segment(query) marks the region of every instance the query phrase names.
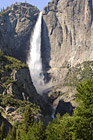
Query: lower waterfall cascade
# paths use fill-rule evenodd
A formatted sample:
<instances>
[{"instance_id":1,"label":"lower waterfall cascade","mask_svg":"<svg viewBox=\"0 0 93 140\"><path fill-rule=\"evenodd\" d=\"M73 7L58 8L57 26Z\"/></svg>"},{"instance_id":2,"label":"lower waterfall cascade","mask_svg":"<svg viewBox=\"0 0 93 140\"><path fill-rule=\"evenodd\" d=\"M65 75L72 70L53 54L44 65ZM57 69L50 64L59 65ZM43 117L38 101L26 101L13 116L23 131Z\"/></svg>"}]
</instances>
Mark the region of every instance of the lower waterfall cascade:
<instances>
[{"instance_id":1,"label":"lower waterfall cascade","mask_svg":"<svg viewBox=\"0 0 93 140\"><path fill-rule=\"evenodd\" d=\"M27 63L29 67L30 73L32 80L33 83L36 89L39 94L43 94L42 93L44 89L44 77L42 67L41 51L41 32L42 16L42 12L40 12L39 16L36 23L33 33L32 37L31 35L30 44L30 52Z\"/></svg>"}]
</instances>

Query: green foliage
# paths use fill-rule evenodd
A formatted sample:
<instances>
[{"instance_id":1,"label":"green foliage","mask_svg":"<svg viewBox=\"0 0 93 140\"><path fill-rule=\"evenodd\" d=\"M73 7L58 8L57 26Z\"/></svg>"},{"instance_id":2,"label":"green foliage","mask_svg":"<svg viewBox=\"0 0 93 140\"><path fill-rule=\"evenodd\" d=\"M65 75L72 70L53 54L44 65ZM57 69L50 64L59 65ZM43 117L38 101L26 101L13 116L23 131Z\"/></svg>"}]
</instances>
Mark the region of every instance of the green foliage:
<instances>
[{"instance_id":1,"label":"green foliage","mask_svg":"<svg viewBox=\"0 0 93 140\"><path fill-rule=\"evenodd\" d=\"M1 87L7 89L8 89L9 85L9 84L16 83L16 80L14 80L10 77L8 76L4 76L6 77L1 77L1 83L2 81Z\"/></svg>"},{"instance_id":2,"label":"green foliage","mask_svg":"<svg viewBox=\"0 0 93 140\"><path fill-rule=\"evenodd\" d=\"M51 123L48 126L46 130L46 140L78 140L92 140L93 136L92 133L93 135L93 78L92 80L88 80L88 81L81 84L77 87L78 94L77 98L79 102L79 106L74 110L74 114L70 117L69 115L64 115L63 117L57 116L55 120Z\"/></svg>"},{"instance_id":3,"label":"green foliage","mask_svg":"<svg viewBox=\"0 0 93 140\"><path fill-rule=\"evenodd\" d=\"M61 115L57 115L54 121L53 122L49 124L46 130L46 140L72 140L71 129L70 127L72 126L72 121L71 117L67 114L62 117L59 116Z\"/></svg>"},{"instance_id":4,"label":"green foliage","mask_svg":"<svg viewBox=\"0 0 93 140\"><path fill-rule=\"evenodd\" d=\"M0 69L6 71L12 71L13 69L18 70L22 68L28 68L27 64L23 63L19 60L15 58L9 56L5 56L1 50L0 51ZM2 67L1 68L1 66L2 66Z\"/></svg>"},{"instance_id":5,"label":"green foliage","mask_svg":"<svg viewBox=\"0 0 93 140\"><path fill-rule=\"evenodd\" d=\"M17 99L16 100L13 96L9 95L1 95L0 93L0 106L6 107L9 106L16 106L18 108L23 108L21 107L25 108L26 105L30 105L31 108L33 112L38 113L39 110L40 112L40 108L36 105L28 101L24 101Z\"/></svg>"},{"instance_id":6,"label":"green foliage","mask_svg":"<svg viewBox=\"0 0 93 140\"><path fill-rule=\"evenodd\" d=\"M30 105L28 105L25 107L24 120L25 121L18 123L17 123L14 125L16 129L16 133L15 131L12 132L11 130L9 133L6 140L13 140L11 139L16 140L14 139L19 140L23 140L30 139L32 140L32 136L33 138L37 137L36 138L40 138L43 133L44 126L42 122L40 120L38 124L37 123L34 119L34 111L33 113ZM30 135L31 132L31 138L29 137ZM38 139L34 139L36 140ZM43 140L42 138L41 140ZM36 135L37 133L37 136Z\"/></svg>"},{"instance_id":7,"label":"green foliage","mask_svg":"<svg viewBox=\"0 0 93 140\"><path fill-rule=\"evenodd\" d=\"M1 50L0 53L0 90L2 94L2 91L6 91L10 86L15 85L16 85L16 80L15 80L11 77L13 77L12 73L14 69L15 70L17 71L24 68L28 69L27 65L21 62L21 61L9 56L5 56ZM30 112L29 116L28 113L25 115L28 115L30 119L30 117L34 117L33 116L33 114L37 114L40 112L40 108L36 105L35 104L28 101L24 101L17 99L15 99L15 96L11 95L4 95L0 94L0 106L4 108L6 108L8 106L15 107L15 112L18 113L19 113L19 114L23 119L23 114L25 110L25 106L29 105L30 107ZM19 140L23 139L25 140L26 132L25 127L26 129L25 125L26 127L26 122L28 123L28 124L33 122L31 121L35 121L31 118L32 120L26 121L27 120L27 118L23 120L26 120L20 124L19 122L15 128L17 129L12 128L12 130L11 128L7 136L6 140L16 140L14 139ZM9 116L10 115L5 112L2 112L2 113L8 120L8 121L12 122L12 120L14 116ZM21 90L25 89L25 84L21 84L22 89ZM2 135L1 134L3 134L3 131L2 133L0 129L0 140L2 139ZM29 127L28 125L27 128ZM30 116L31 115L32 114L32 116ZM11 117L11 119L9 118ZM9 111L8 112L9 114Z\"/></svg>"},{"instance_id":8,"label":"green foliage","mask_svg":"<svg viewBox=\"0 0 93 140\"><path fill-rule=\"evenodd\" d=\"M15 140L16 136L16 130L14 126L12 129L10 127L9 131L8 136L7 134L6 140Z\"/></svg>"},{"instance_id":9,"label":"green foliage","mask_svg":"<svg viewBox=\"0 0 93 140\"><path fill-rule=\"evenodd\" d=\"M7 12L8 10L9 12L10 7L7 6L5 10L3 6L3 8L1 8L0 15L1 15Z\"/></svg>"},{"instance_id":10,"label":"green foliage","mask_svg":"<svg viewBox=\"0 0 93 140\"><path fill-rule=\"evenodd\" d=\"M4 70L0 69L0 77L2 77L3 71Z\"/></svg>"},{"instance_id":11,"label":"green foliage","mask_svg":"<svg viewBox=\"0 0 93 140\"><path fill-rule=\"evenodd\" d=\"M26 140L44 140L45 138L45 128L43 123L40 119L38 123L35 121L34 120L34 125L33 123L32 127L29 127L28 132L26 136Z\"/></svg>"},{"instance_id":12,"label":"green foliage","mask_svg":"<svg viewBox=\"0 0 93 140\"><path fill-rule=\"evenodd\" d=\"M4 55L2 50L0 48L0 62L2 60Z\"/></svg>"},{"instance_id":13,"label":"green foliage","mask_svg":"<svg viewBox=\"0 0 93 140\"><path fill-rule=\"evenodd\" d=\"M57 114L55 119L51 122L49 124L45 130L45 128L43 123L40 119L39 122L35 121L35 115L31 108L30 104L28 104L25 108L24 119L25 120L21 122L16 124L15 125L16 130L13 130L9 131L9 133L6 139L7 140L46 140L92 140L93 128L93 79L92 79L85 82L84 82L77 87L78 94L77 95L77 99L79 103L79 105L74 111L73 115L71 116L67 114L61 117L59 114Z\"/></svg>"},{"instance_id":14,"label":"green foliage","mask_svg":"<svg viewBox=\"0 0 93 140\"><path fill-rule=\"evenodd\" d=\"M27 133L28 131L28 127L33 125L34 121L34 115L31 109L30 105L27 105L25 108L24 118L25 130Z\"/></svg>"},{"instance_id":15,"label":"green foliage","mask_svg":"<svg viewBox=\"0 0 93 140\"><path fill-rule=\"evenodd\" d=\"M78 100L80 103L76 110L75 109L74 116L76 117L75 119L75 123L73 127L74 127L75 135L76 139L83 140L83 139L86 140L92 140L93 128L93 79L89 80L88 81L81 84L77 87L78 95ZM79 127L78 128L78 129L75 128Z\"/></svg>"},{"instance_id":16,"label":"green foliage","mask_svg":"<svg viewBox=\"0 0 93 140\"><path fill-rule=\"evenodd\" d=\"M26 135L24 122L20 122L22 123L19 123L15 125L16 127L16 140L25 140Z\"/></svg>"},{"instance_id":17,"label":"green foliage","mask_svg":"<svg viewBox=\"0 0 93 140\"><path fill-rule=\"evenodd\" d=\"M1 95L0 96L0 105L4 107L9 106L18 106L16 107L20 106L21 102L20 100L15 99L14 100L12 96L6 95L5 96Z\"/></svg>"},{"instance_id":18,"label":"green foliage","mask_svg":"<svg viewBox=\"0 0 93 140\"><path fill-rule=\"evenodd\" d=\"M5 67L6 72L8 70L14 70L12 69L18 70L22 68L27 68L27 65L23 63L19 60L15 58L9 56L5 56L6 60L7 58L7 63L8 63Z\"/></svg>"},{"instance_id":19,"label":"green foliage","mask_svg":"<svg viewBox=\"0 0 93 140\"><path fill-rule=\"evenodd\" d=\"M31 103L26 101L22 101L17 99L13 99L13 98L12 96L4 95L6 96L0 95L0 102L1 106L7 107L5 106L9 105L19 107L19 108L23 106L24 109L25 107L24 120L25 121L15 123L13 128L11 130L11 127L7 136L6 140L25 140L26 134L28 131L29 127L32 127L34 123L34 115L39 113L37 112L40 111L38 107L38 106L35 105Z\"/></svg>"},{"instance_id":20,"label":"green foliage","mask_svg":"<svg viewBox=\"0 0 93 140\"><path fill-rule=\"evenodd\" d=\"M84 62L81 64L76 65L76 66L69 69L65 79L65 85L72 86L78 86L79 83L80 85L80 83L89 79L93 76L93 67L92 69L93 65L93 61L87 61L85 62Z\"/></svg>"},{"instance_id":21,"label":"green foliage","mask_svg":"<svg viewBox=\"0 0 93 140\"><path fill-rule=\"evenodd\" d=\"M81 117L83 116L73 116L74 123L72 125L73 131L72 136L72 140L92 140L93 129L92 125L88 119L86 118Z\"/></svg>"},{"instance_id":22,"label":"green foliage","mask_svg":"<svg viewBox=\"0 0 93 140\"><path fill-rule=\"evenodd\" d=\"M77 87L77 90L79 94L78 95L78 99L82 102L85 107L89 108L91 104L92 106L93 102L93 79L91 79L81 84Z\"/></svg>"},{"instance_id":23,"label":"green foliage","mask_svg":"<svg viewBox=\"0 0 93 140\"><path fill-rule=\"evenodd\" d=\"M3 139L5 136L5 125L3 121L0 128L0 140L4 140Z\"/></svg>"},{"instance_id":24,"label":"green foliage","mask_svg":"<svg viewBox=\"0 0 93 140\"><path fill-rule=\"evenodd\" d=\"M0 87L3 89L8 89L10 86L10 84L14 84L15 83L16 85L16 80L14 80L11 74L13 70L19 70L24 68L28 68L26 64L23 63L19 60L18 60L15 58L9 56L5 56L1 50L0 51Z\"/></svg>"}]
</instances>

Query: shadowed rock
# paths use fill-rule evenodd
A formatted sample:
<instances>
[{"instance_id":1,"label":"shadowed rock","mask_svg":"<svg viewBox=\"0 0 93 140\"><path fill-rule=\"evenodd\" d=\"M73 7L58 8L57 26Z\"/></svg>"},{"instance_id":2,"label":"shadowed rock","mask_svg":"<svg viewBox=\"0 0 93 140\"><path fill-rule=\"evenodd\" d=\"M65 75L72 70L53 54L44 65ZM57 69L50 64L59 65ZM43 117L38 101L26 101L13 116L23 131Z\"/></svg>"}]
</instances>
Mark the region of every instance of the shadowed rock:
<instances>
[{"instance_id":1,"label":"shadowed rock","mask_svg":"<svg viewBox=\"0 0 93 140\"><path fill-rule=\"evenodd\" d=\"M56 110L55 114L60 113L61 116L65 114L66 113L70 113L68 114L72 115L73 111L74 108L70 102L65 102L62 100L60 100L56 109Z\"/></svg>"}]
</instances>

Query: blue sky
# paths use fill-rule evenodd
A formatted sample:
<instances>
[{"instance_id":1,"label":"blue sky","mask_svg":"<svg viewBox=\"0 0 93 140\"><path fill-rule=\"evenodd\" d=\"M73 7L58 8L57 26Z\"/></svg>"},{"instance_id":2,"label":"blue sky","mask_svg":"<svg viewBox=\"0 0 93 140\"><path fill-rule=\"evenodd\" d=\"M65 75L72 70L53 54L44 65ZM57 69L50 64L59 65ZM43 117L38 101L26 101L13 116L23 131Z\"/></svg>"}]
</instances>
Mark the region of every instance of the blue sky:
<instances>
[{"instance_id":1,"label":"blue sky","mask_svg":"<svg viewBox=\"0 0 93 140\"><path fill-rule=\"evenodd\" d=\"M42 11L44 7L48 4L48 2L52 1L50 0L26 0L27 2L35 6L37 6L40 11ZM5 9L8 5L9 6L15 3L16 2L25 2L25 0L0 0L0 9L4 7Z\"/></svg>"}]
</instances>

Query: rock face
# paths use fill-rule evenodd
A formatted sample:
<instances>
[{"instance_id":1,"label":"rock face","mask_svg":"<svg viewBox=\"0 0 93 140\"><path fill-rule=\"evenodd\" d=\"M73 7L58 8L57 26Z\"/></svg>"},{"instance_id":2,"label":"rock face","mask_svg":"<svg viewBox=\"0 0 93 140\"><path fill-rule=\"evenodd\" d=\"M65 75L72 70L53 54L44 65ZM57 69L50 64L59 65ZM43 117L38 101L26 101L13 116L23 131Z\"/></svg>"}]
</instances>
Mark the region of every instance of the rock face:
<instances>
[{"instance_id":1,"label":"rock face","mask_svg":"<svg viewBox=\"0 0 93 140\"><path fill-rule=\"evenodd\" d=\"M69 113L71 116L73 112L73 107L70 102L65 102L62 100L59 101L55 114L56 113L57 114L58 113L62 114L60 115L62 116L67 113Z\"/></svg>"},{"instance_id":2,"label":"rock face","mask_svg":"<svg viewBox=\"0 0 93 140\"><path fill-rule=\"evenodd\" d=\"M59 81L56 79L60 84L56 86L54 86L54 87L50 92L49 94L48 92L48 96L50 103L51 103L53 108L55 112L55 116L58 112L62 115L66 113L66 112L70 114L71 115L73 111L73 107L74 108L78 106L78 104L75 99L76 99L78 93L76 89L77 86L81 83L89 79L93 79L93 61L88 61L88 62L86 61L81 64L77 64L75 67L69 68L67 74L66 73L64 80L63 78L59 79ZM59 75L62 75L58 73L58 79L59 77Z\"/></svg>"},{"instance_id":3,"label":"rock face","mask_svg":"<svg viewBox=\"0 0 93 140\"><path fill-rule=\"evenodd\" d=\"M92 21L93 19L92 0L52 0L52 2L48 3L48 5L44 8L43 13L42 33L42 59L44 66L44 70L46 71L49 65L51 68L51 70L49 72L53 75L54 72L57 76L55 79L57 79L58 77L57 83L59 80L58 75L58 73L63 73L67 72L65 71L67 70L60 70L60 69L63 65L67 65L68 67L73 66L74 66L78 63L82 63L84 61L88 61L93 60L93 25ZM62 77L62 76L60 77L61 79ZM64 78L64 73L63 75Z\"/></svg>"},{"instance_id":4,"label":"rock face","mask_svg":"<svg viewBox=\"0 0 93 140\"><path fill-rule=\"evenodd\" d=\"M92 0L53 0L44 8L43 12L42 29L42 47L41 45L43 67L45 75L45 77L49 83L49 86L54 86L54 90L58 90L59 91L51 91L48 95L51 103L55 112L55 114L58 112L62 115L66 113L66 112L70 114L71 115L73 111L73 108L77 106L76 101L75 103L76 94L76 90L75 83L77 86L77 82L78 83L88 79L89 78L85 75L89 75L91 79L93 71L91 65L87 66L88 62L85 64L86 68L82 67L82 62L87 61L93 61L93 15ZM57 86L59 87L56 89L56 85ZM77 66L77 65L77 64L81 66ZM73 70L73 75L72 73Z\"/></svg>"},{"instance_id":5,"label":"rock face","mask_svg":"<svg viewBox=\"0 0 93 140\"><path fill-rule=\"evenodd\" d=\"M10 83L9 87L6 92L6 93L12 95L12 93L15 97L15 98L23 100L29 100L29 97L31 101L32 99L32 102L36 102L37 98L36 99L37 93L33 85L32 81L30 77L30 73L28 69L26 68L22 68L24 69L17 70L13 70L10 75L11 75L11 78L17 82L13 83Z\"/></svg>"},{"instance_id":6,"label":"rock face","mask_svg":"<svg viewBox=\"0 0 93 140\"><path fill-rule=\"evenodd\" d=\"M55 113L55 116L58 112L59 113L62 115L66 114L64 113L69 113L71 116L73 112L73 110L76 106L77 107L78 104L77 104L75 100L77 92L75 88L76 87L68 86L70 87L66 86L59 85L61 86L58 86L53 89L52 90L48 95L50 101L52 105L53 109Z\"/></svg>"},{"instance_id":7,"label":"rock face","mask_svg":"<svg viewBox=\"0 0 93 140\"><path fill-rule=\"evenodd\" d=\"M73 88L69 91L68 87L64 87L64 80L68 84L70 80L72 85L71 88L77 79L81 79L81 74L76 71L78 75L74 75L75 71L70 68L76 65L85 61L89 61L93 60L93 19L92 0L52 0L43 10L42 28L41 45L41 51L43 66L44 73L48 83L51 78L51 80L49 84L53 86L61 84L62 88L62 94L58 92L53 92L52 103L54 109L55 109L56 113L60 112L62 116L65 112L72 114L73 107L77 106L76 105L74 100L75 98L75 93ZM29 49L30 36L32 32L38 16L39 10L35 7L29 4L25 3L20 3L22 4L17 4L13 5L8 9L1 13L0 18L0 48L7 54L17 58L25 62L26 62L27 56ZM42 110L49 113L51 110L46 102L42 96L38 95L32 83L29 72L28 68L22 68L18 70L14 69L10 72L3 73L5 78L5 76L11 77L13 83L8 84L8 89L4 89L0 88L0 93L4 94L13 94L17 98L23 100L28 100L29 97L31 102L32 101L40 105ZM82 71L86 76L86 71ZM71 80L74 77L75 80ZM93 72L93 68L91 67L91 68ZM73 77L70 77L71 74ZM63 110L60 109L63 107ZM67 76L67 81L66 79ZM0 83L1 85L1 80Z\"/></svg>"},{"instance_id":8,"label":"rock face","mask_svg":"<svg viewBox=\"0 0 93 140\"><path fill-rule=\"evenodd\" d=\"M27 65L23 63L15 58L9 56L3 55L5 54L0 53L0 94L1 100L4 97L9 96L10 98L10 96L17 100L17 99L21 101L19 102L24 101L24 102L26 101L37 105L40 106L42 113L42 114L46 115L51 114L51 109L50 105L46 102L42 96L38 94L32 82L32 79L31 79L29 70ZM11 107L8 109L10 112L16 109ZM8 100L6 99L7 104L8 106L8 102L7 102L9 99ZM45 110L46 108L47 110L47 111ZM1 109L2 111L2 108Z\"/></svg>"},{"instance_id":9,"label":"rock face","mask_svg":"<svg viewBox=\"0 0 93 140\"><path fill-rule=\"evenodd\" d=\"M29 70L27 69L21 69L17 71L14 70L11 74L13 78L13 79L17 81L15 84L11 84L10 87L7 91L7 94L9 91L9 94L14 94L14 95L17 99L26 100L27 100L40 106L42 113L46 115L50 115L52 113L51 110L52 112L51 108L52 109L50 105L49 105L47 101L45 101L45 100L42 96L38 94L33 84L31 79ZM44 110L47 109L47 111Z\"/></svg>"},{"instance_id":10,"label":"rock face","mask_svg":"<svg viewBox=\"0 0 93 140\"><path fill-rule=\"evenodd\" d=\"M29 50L30 37L33 31L34 26L36 22L39 12L39 10L35 7L31 5L26 3L22 3L18 4L17 3L13 5L12 6L1 13L0 14L0 50L1 48L4 52L4 53L17 58L25 62L26 62L27 56L27 54ZM29 101L36 104L40 106L43 115L51 115L52 111L50 110L52 109L50 105L45 100L41 95L37 94L36 89L35 89L30 76L30 73L27 67L23 67L16 69L20 64L16 65L15 61L18 61L14 59L13 61L13 62L9 62L7 63L7 61L4 62L0 60L0 94L7 95L12 95L14 98L26 101ZM15 64L14 63L13 67L16 67L11 70L11 68L7 69L7 65L8 65L10 68L13 63L14 62ZM2 64L4 68L4 71L2 69ZM8 57L11 59L13 59L13 58ZM6 82L8 82L7 84L6 86Z\"/></svg>"},{"instance_id":11,"label":"rock face","mask_svg":"<svg viewBox=\"0 0 93 140\"><path fill-rule=\"evenodd\" d=\"M33 30L33 28L36 22L39 12L39 10L35 7L29 4L25 3L19 3L21 4L16 4L11 6L11 7L7 9L3 12L1 13L0 18L0 48L7 54L17 58L23 61L26 61L27 57L27 53L29 50L29 44L30 36Z\"/></svg>"}]
</instances>

